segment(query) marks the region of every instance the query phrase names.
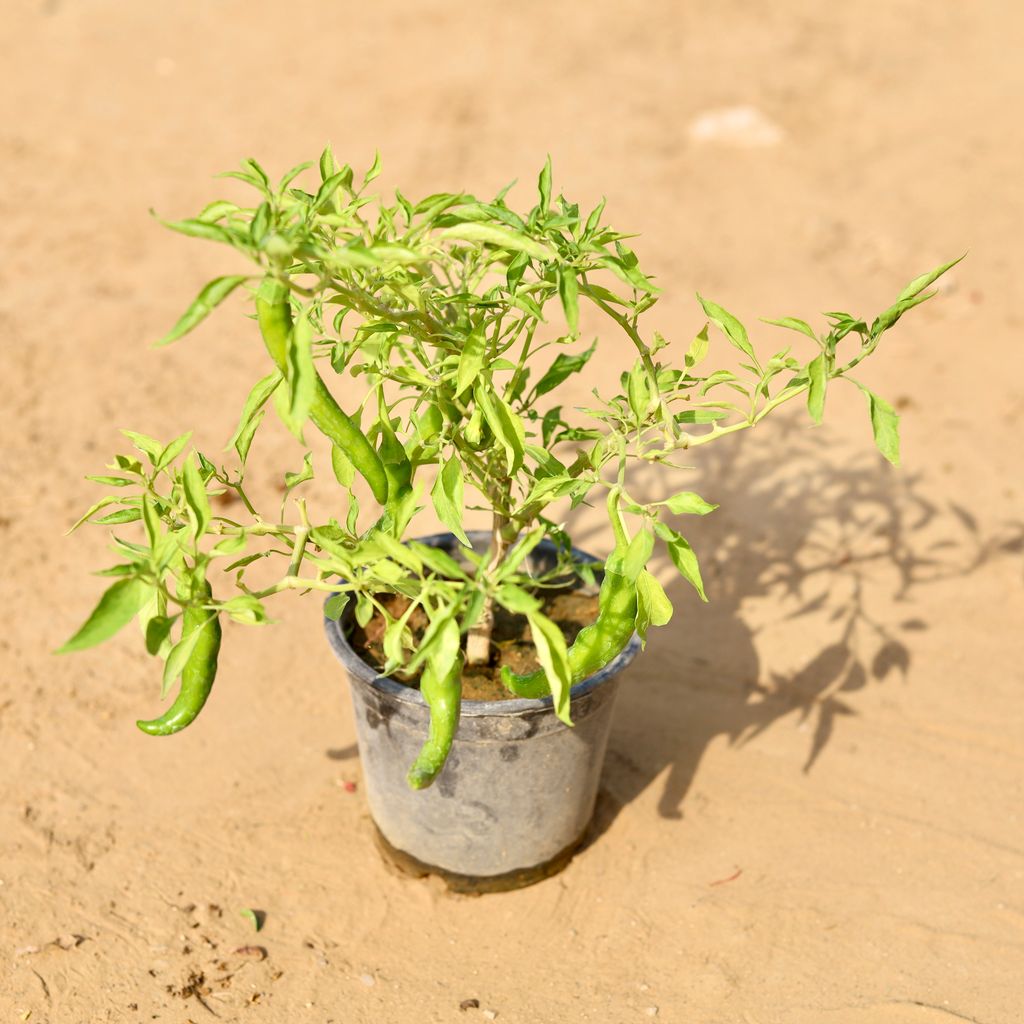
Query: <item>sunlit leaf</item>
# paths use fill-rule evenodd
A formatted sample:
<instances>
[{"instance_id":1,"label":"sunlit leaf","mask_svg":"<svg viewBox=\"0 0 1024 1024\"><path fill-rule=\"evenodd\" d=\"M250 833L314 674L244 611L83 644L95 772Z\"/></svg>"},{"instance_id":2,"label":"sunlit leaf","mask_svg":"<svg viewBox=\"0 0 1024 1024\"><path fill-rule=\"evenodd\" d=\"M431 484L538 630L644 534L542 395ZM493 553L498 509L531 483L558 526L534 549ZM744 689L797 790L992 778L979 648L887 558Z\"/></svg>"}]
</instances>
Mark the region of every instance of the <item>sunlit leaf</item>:
<instances>
[{"instance_id":1,"label":"sunlit leaf","mask_svg":"<svg viewBox=\"0 0 1024 1024\"><path fill-rule=\"evenodd\" d=\"M825 353L821 353L807 365L807 372L809 383L807 403L808 410L813 421L818 424L822 422L828 378L828 373Z\"/></svg>"},{"instance_id":2,"label":"sunlit leaf","mask_svg":"<svg viewBox=\"0 0 1024 1024\"><path fill-rule=\"evenodd\" d=\"M710 321L721 330L732 344L756 363L757 361L754 351L749 341L746 329L738 319L719 305L703 298L698 294L698 299Z\"/></svg>"},{"instance_id":3,"label":"sunlit leaf","mask_svg":"<svg viewBox=\"0 0 1024 1024\"><path fill-rule=\"evenodd\" d=\"M538 397L553 390L563 383L570 376L583 368L596 350L596 340L588 349L581 353L570 355L559 353L551 366L545 373L534 387L534 394Z\"/></svg>"},{"instance_id":4,"label":"sunlit leaf","mask_svg":"<svg viewBox=\"0 0 1024 1024\"><path fill-rule=\"evenodd\" d=\"M169 332L156 344L162 346L177 340L192 330L200 323L239 286L249 279L246 275L232 275L217 278L207 284Z\"/></svg>"},{"instance_id":5,"label":"sunlit leaf","mask_svg":"<svg viewBox=\"0 0 1024 1024\"><path fill-rule=\"evenodd\" d=\"M186 502L192 516L194 536L198 538L206 533L211 517L211 511L209 501L204 482L198 468L194 457L190 456L185 461L182 468L182 485Z\"/></svg>"},{"instance_id":6,"label":"sunlit leaf","mask_svg":"<svg viewBox=\"0 0 1024 1024\"><path fill-rule=\"evenodd\" d=\"M707 600L697 558L690 544L679 534L665 524L660 522L655 524L655 532L666 544L670 557L677 569L684 578L694 586L703 602Z\"/></svg>"},{"instance_id":7,"label":"sunlit leaf","mask_svg":"<svg viewBox=\"0 0 1024 1024\"><path fill-rule=\"evenodd\" d=\"M457 459L449 459L443 466L435 481L431 494L433 505L438 518L452 533L461 542L467 547L471 546L462 524L463 516L463 500L464 486L460 464Z\"/></svg>"},{"instance_id":8,"label":"sunlit leaf","mask_svg":"<svg viewBox=\"0 0 1024 1024\"><path fill-rule=\"evenodd\" d=\"M133 618L150 598L151 588L139 578L119 579L107 589L86 621L74 635L58 649L57 653L69 653L86 649L111 638Z\"/></svg>"},{"instance_id":9,"label":"sunlit leaf","mask_svg":"<svg viewBox=\"0 0 1024 1024\"><path fill-rule=\"evenodd\" d=\"M900 460L899 416L888 402L872 392L866 386L848 377L866 396L868 403L873 435L878 451L894 466L899 466Z\"/></svg>"}]
</instances>

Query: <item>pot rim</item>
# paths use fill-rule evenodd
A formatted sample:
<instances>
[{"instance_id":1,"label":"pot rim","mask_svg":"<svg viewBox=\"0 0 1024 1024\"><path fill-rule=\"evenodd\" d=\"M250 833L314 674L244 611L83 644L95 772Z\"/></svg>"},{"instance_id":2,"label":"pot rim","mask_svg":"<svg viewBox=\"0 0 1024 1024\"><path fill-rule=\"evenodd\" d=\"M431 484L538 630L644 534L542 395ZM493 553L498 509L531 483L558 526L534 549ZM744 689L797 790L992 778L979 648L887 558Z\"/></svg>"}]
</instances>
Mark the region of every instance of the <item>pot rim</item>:
<instances>
[{"instance_id":1,"label":"pot rim","mask_svg":"<svg viewBox=\"0 0 1024 1024\"><path fill-rule=\"evenodd\" d=\"M342 625L343 616L337 620L324 616L324 626L330 646L339 660L347 671L379 692L403 703L429 709L419 689L405 685L387 676L382 676L358 655L346 637ZM461 715L471 717L527 714L553 708L553 697L547 696L542 698L516 698L505 700L461 700ZM640 638L635 632L626 647L606 666L573 686L570 691L570 702L589 693L621 672L632 662L641 649ZM438 546L456 538L450 533L438 533L414 539L422 543ZM580 561L597 563L600 559L573 546L572 553ZM489 531L466 531L471 541L489 541ZM538 546L537 550L554 549L555 545L545 538Z\"/></svg>"}]
</instances>

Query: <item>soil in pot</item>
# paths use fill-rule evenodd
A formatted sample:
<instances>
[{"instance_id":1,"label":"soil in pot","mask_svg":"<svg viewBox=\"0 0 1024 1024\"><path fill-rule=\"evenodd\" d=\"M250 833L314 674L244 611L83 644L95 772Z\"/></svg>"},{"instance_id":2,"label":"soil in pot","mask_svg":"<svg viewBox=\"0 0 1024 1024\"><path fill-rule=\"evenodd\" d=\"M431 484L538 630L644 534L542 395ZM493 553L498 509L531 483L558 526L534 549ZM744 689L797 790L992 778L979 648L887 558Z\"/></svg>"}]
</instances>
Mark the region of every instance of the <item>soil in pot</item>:
<instances>
[{"instance_id":1,"label":"soil in pot","mask_svg":"<svg viewBox=\"0 0 1024 1024\"><path fill-rule=\"evenodd\" d=\"M496 606L490 663L465 667L463 674L463 700L495 701L515 698L500 682L500 670L506 665L515 673L528 673L539 667L529 625L525 616L511 613ZM598 617L599 596L571 589L551 590L542 596L543 611L561 630L568 646L572 644L579 632ZM349 642L362 659L380 671L386 662L382 644L386 622L380 612L376 612L364 628L354 622ZM382 594L377 598L392 617L398 618L408 610L409 600L402 595ZM419 640L428 623L422 609L417 609L410 618L409 627L415 638ZM414 687L418 686L419 675L405 676L394 672L391 678Z\"/></svg>"}]
</instances>

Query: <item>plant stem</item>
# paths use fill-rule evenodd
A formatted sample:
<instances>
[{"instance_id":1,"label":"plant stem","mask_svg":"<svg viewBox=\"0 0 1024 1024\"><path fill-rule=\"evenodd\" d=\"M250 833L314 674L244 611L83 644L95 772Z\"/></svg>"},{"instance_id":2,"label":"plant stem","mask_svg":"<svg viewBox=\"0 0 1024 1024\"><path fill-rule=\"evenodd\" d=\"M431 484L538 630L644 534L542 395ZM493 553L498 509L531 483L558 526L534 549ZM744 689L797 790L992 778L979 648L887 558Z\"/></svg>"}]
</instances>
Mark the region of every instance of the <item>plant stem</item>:
<instances>
[{"instance_id":1,"label":"plant stem","mask_svg":"<svg viewBox=\"0 0 1024 1024\"><path fill-rule=\"evenodd\" d=\"M466 654L467 663L471 665L487 664L490 657L490 647L494 624L494 600L492 594L487 594L480 617L467 633ZM485 577L490 575L501 565L514 538L513 525L507 516L497 509L497 505L492 520L491 540L487 564L483 571Z\"/></svg>"}]
</instances>

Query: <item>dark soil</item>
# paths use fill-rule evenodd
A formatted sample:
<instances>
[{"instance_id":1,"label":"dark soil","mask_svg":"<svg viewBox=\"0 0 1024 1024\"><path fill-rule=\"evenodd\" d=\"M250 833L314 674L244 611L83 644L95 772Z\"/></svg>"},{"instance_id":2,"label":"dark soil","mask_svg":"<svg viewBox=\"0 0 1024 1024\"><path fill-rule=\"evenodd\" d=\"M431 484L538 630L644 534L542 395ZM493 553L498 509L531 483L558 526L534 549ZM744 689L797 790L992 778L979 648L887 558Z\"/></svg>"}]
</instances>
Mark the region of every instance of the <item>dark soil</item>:
<instances>
[{"instance_id":1,"label":"dark soil","mask_svg":"<svg viewBox=\"0 0 1024 1024\"><path fill-rule=\"evenodd\" d=\"M505 664L517 673L531 672L539 667L529 625L525 616L512 614L500 608L496 609L490 661L487 665L466 666L463 671L463 700L498 700L515 699L500 682L500 671ZM543 597L543 612L558 625L570 646L580 630L595 620L598 613L598 596L577 591L563 590L551 592ZM364 628L353 622L349 639L353 648L362 659L377 669L382 669L386 661L381 645L386 625L383 617L378 611ZM409 607L408 599L399 595L382 594L377 597L393 617L400 617ZM410 618L409 627L418 641L426 627L427 618L420 608ZM406 677L394 672L393 678L414 687L418 686L419 676Z\"/></svg>"}]
</instances>

